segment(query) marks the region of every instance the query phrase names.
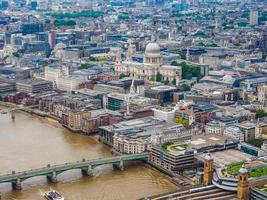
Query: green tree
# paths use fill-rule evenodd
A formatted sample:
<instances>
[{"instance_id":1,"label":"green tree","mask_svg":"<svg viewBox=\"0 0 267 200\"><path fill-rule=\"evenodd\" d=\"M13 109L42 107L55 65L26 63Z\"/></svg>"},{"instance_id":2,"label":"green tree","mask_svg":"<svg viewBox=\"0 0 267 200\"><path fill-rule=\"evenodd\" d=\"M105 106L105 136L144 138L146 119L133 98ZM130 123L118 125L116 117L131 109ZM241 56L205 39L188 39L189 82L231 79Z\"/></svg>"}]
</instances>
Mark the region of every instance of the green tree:
<instances>
[{"instance_id":1,"label":"green tree","mask_svg":"<svg viewBox=\"0 0 267 200\"><path fill-rule=\"evenodd\" d=\"M262 118L267 116L267 112L264 111L266 110L260 109L256 111L256 118Z\"/></svg>"},{"instance_id":2,"label":"green tree","mask_svg":"<svg viewBox=\"0 0 267 200\"><path fill-rule=\"evenodd\" d=\"M189 124L188 120L184 119L186 118L176 117L178 118L174 118L173 122L178 124L182 124L184 126L188 126Z\"/></svg>"},{"instance_id":3,"label":"green tree","mask_svg":"<svg viewBox=\"0 0 267 200\"><path fill-rule=\"evenodd\" d=\"M93 57L89 57L89 60L95 62L99 61L98 60L97 58Z\"/></svg>"},{"instance_id":4,"label":"green tree","mask_svg":"<svg viewBox=\"0 0 267 200\"><path fill-rule=\"evenodd\" d=\"M151 81L155 81L155 77L154 76L149 79Z\"/></svg>"},{"instance_id":5,"label":"green tree","mask_svg":"<svg viewBox=\"0 0 267 200\"><path fill-rule=\"evenodd\" d=\"M169 80L160 81L166 85L170 84L169 83Z\"/></svg>"},{"instance_id":6,"label":"green tree","mask_svg":"<svg viewBox=\"0 0 267 200\"><path fill-rule=\"evenodd\" d=\"M253 139L247 142L250 144L256 147L261 148L261 147L263 143L264 139L260 138L257 138Z\"/></svg>"},{"instance_id":7,"label":"green tree","mask_svg":"<svg viewBox=\"0 0 267 200\"><path fill-rule=\"evenodd\" d=\"M199 66L195 65L188 64L185 62L178 63L175 61L174 60L171 64L171 65L176 66L180 66L182 69L182 77L183 79L187 79L189 80L193 78L191 77L197 77L198 81L199 80L202 78L201 69Z\"/></svg>"},{"instance_id":8,"label":"green tree","mask_svg":"<svg viewBox=\"0 0 267 200\"><path fill-rule=\"evenodd\" d=\"M161 82L162 80L162 76L158 71L156 75L156 80L157 82Z\"/></svg>"},{"instance_id":9,"label":"green tree","mask_svg":"<svg viewBox=\"0 0 267 200\"><path fill-rule=\"evenodd\" d=\"M129 75L122 73L119 75L119 79L122 79L126 77L129 77Z\"/></svg>"},{"instance_id":10,"label":"green tree","mask_svg":"<svg viewBox=\"0 0 267 200\"><path fill-rule=\"evenodd\" d=\"M94 66L88 63L82 63L79 68L80 69L88 69Z\"/></svg>"},{"instance_id":11,"label":"green tree","mask_svg":"<svg viewBox=\"0 0 267 200\"><path fill-rule=\"evenodd\" d=\"M172 84L175 85L176 85L176 81L175 77L172 81Z\"/></svg>"},{"instance_id":12,"label":"green tree","mask_svg":"<svg viewBox=\"0 0 267 200\"><path fill-rule=\"evenodd\" d=\"M186 84L182 84L181 87L183 91L190 91L191 89L191 87L190 86Z\"/></svg>"}]
</instances>

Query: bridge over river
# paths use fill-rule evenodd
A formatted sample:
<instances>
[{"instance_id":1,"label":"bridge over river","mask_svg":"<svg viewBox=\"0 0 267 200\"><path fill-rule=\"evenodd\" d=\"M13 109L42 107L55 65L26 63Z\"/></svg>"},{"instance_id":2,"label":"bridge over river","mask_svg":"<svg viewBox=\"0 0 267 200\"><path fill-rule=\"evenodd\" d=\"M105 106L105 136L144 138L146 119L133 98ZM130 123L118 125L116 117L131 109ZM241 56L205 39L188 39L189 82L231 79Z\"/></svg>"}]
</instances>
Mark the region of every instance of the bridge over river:
<instances>
[{"instance_id":1,"label":"bridge over river","mask_svg":"<svg viewBox=\"0 0 267 200\"><path fill-rule=\"evenodd\" d=\"M93 169L98 166L109 164L113 164L113 166L119 168L120 170L124 170L124 163L130 161L138 161L136 160L144 161L148 161L149 157L149 153L143 153L141 154L134 154L118 156L105 158L101 159L89 160L84 159L81 161L74 162L57 165L53 165L53 166L48 165L45 167L37 169L32 169L27 171L17 172L13 171L11 174L1 175L0 178L0 183L12 183L13 190L14 189L20 190L22 189L21 185L22 181L23 181L30 178L38 176L45 176L47 177L49 181L54 183L57 182L57 175L58 175L66 171L76 169L81 169L81 170L84 175L91 176L93 175Z\"/></svg>"}]
</instances>

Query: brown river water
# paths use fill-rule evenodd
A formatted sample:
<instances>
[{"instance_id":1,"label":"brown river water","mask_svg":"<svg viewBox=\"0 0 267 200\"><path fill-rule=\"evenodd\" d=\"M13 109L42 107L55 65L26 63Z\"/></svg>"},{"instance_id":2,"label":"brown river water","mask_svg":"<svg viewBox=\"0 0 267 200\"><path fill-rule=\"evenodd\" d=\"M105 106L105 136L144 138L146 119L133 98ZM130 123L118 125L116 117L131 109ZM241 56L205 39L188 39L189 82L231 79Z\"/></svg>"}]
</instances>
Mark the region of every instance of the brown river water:
<instances>
[{"instance_id":1,"label":"brown river water","mask_svg":"<svg viewBox=\"0 0 267 200\"><path fill-rule=\"evenodd\" d=\"M90 159L102 158L111 156L111 151L109 147L99 143L96 136L91 137L74 134L63 128L54 120L39 117L21 112L17 112L15 121L13 123L9 114L0 114L0 175L11 173L12 170L21 171L44 167L48 165L60 164L82 160L83 158ZM42 194L47 191L55 189L61 193L65 198L65 200L131 200L176 190L177 188L166 176L142 164L127 166L125 171L113 170L112 166L106 165L94 169L94 177L82 177L80 170L71 170L58 175L58 184L47 183L46 177L36 177L22 181L22 191L12 191L10 183L0 184L0 191L2 194L2 200L44 200Z\"/></svg>"}]
</instances>

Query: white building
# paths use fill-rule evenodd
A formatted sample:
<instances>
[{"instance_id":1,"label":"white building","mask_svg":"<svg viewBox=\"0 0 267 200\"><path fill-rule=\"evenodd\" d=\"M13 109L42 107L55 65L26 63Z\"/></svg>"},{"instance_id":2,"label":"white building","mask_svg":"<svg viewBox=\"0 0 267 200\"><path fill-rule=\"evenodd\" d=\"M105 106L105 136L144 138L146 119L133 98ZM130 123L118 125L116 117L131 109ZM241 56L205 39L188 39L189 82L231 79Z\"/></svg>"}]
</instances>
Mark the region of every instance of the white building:
<instances>
[{"instance_id":1,"label":"white building","mask_svg":"<svg viewBox=\"0 0 267 200\"><path fill-rule=\"evenodd\" d=\"M173 122L175 115L175 113L176 109L162 108L154 108L152 109L154 113L154 117L159 119L164 120L167 122Z\"/></svg>"},{"instance_id":2,"label":"white building","mask_svg":"<svg viewBox=\"0 0 267 200\"><path fill-rule=\"evenodd\" d=\"M267 105L267 85L262 85L258 86L258 100L265 105Z\"/></svg>"},{"instance_id":3,"label":"white building","mask_svg":"<svg viewBox=\"0 0 267 200\"><path fill-rule=\"evenodd\" d=\"M215 121L210 121L212 122L207 123L205 127L205 133L208 134L216 134L221 135L222 133L222 128L219 122Z\"/></svg>"},{"instance_id":4,"label":"white building","mask_svg":"<svg viewBox=\"0 0 267 200\"><path fill-rule=\"evenodd\" d=\"M117 151L122 153L131 154L136 154L141 153L147 150L148 138L140 138L142 137L134 138L128 137L123 135L115 134L113 137L113 148Z\"/></svg>"},{"instance_id":5,"label":"white building","mask_svg":"<svg viewBox=\"0 0 267 200\"><path fill-rule=\"evenodd\" d=\"M77 89L80 84L85 82L88 80L83 76L73 76L69 75L69 72L68 67L65 66L56 68L47 66L46 68L45 66L45 80L48 80L53 82L54 83L54 87L60 90L62 90L70 92Z\"/></svg>"},{"instance_id":6,"label":"white building","mask_svg":"<svg viewBox=\"0 0 267 200\"><path fill-rule=\"evenodd\" d=\"M267 140L264 140L264 141L261 147L262 150L267 153Z\"/></svg>"},{"instance_id":7,"label":"white building","mask_svg":"<svg viewBox=\"0 0 267 200\"><path fill-rule=\"evenodd\" d=\"M226 127L224 131L224 134L225 136L235 140L239 140L240 142L244 142L244 135L242 131L241 131L239 127L235 126L228 126L230 127Z\"/></svg>"},{"instance_id":8,"label":"white building","mask_svg":"<svg viewBox=\"0 0 267 200\"><path fill-rule=\"evenodd\" d=\"M252 9L250 11L249 23L251 26L258 25L258 10Z\"/></svg>"},{"instance_id":9,"label":"white building","mask_svg":"<svg viewBox=\"0 0 267 200\"><path fill-rule=\"evenodd\" d=\"M115 68L115 72L118 74L125 73L123 74L128 74L132 77L134 77L138 79L149 80L156 80L157 73L162 75L162 81L167 81L171 82L175 79L176 80L176 84L178 85L180 78L181 80L182 72L181 67L174 66L168 65L164 65L162 62L162 56L161 54L159 45L155 42L150 42L146 47L145 52L144 59L143 63L139 63L137 62L131 61L130 57L129 57L134 50L133 51L132 45L129 45L129 48L131 48L128 52L127 57L128 57L125 61L117 60L116 63Z\"/></svg>"}]
</instances>

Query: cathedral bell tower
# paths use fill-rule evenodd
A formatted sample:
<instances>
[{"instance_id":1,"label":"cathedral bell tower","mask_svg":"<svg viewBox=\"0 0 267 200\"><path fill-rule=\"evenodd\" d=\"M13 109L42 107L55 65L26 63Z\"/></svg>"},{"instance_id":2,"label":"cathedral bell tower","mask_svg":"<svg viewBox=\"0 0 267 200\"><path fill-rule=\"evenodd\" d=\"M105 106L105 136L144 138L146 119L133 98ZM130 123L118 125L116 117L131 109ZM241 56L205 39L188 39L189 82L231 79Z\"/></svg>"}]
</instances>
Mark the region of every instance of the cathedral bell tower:
<instances>
[{"instance_id":1,"label":"cathedral bell tower","mask_svg":"<svg viewBox=\"0 0 267 200\"><path fill-rule=\"evenodd\" d=\"M237 192L237 199L240 200L248 200L249 198L250 191L250 187L248 179L248 170L246 168L242 167L241 167L239 171L238 179Z\"/></svg>"},{"instance_id":2,"label":"cathedral bell tower","mask_svg":"<svg viewBox=\"0 0 267 200\"><path fill-rule=\"evenodd\" d=\"M210 154L209 152L204 158L204 180L203 180L205 185L210 185L212 183L213 175L213 159Z\"/></svg>"}]
</instances>

